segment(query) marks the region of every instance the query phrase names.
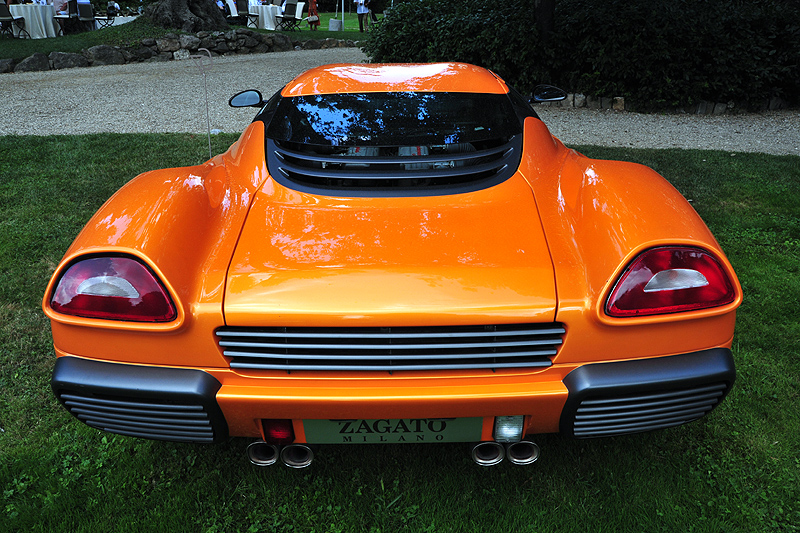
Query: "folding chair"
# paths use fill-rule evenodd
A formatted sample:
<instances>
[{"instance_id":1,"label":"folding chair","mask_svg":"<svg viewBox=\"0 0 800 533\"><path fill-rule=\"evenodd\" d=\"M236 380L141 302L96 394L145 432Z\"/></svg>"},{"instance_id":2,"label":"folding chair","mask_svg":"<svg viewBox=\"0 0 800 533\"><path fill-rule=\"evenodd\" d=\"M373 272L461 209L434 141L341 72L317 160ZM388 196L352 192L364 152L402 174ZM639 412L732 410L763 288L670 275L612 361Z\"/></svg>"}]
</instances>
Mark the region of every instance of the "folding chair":
<instances>
[{"instance_id":1,"label":"folding chair","mask_svg":"<svg viewBox=\"0 0 800 533\"><path fill-rule=\"evenodd\" d=\"M111 27L114 23L114 19L117 13L115 2L116 1L112 0L108 2L106 14L105 16L99 15L94 16L99 28L104 28Z\"/></svg>"},{"instance_id":2,"label":"folding chair","mask_svg":"<svg viewBox=\"0 0 800 533\"><path fill-rule=\"evenodd\" d=\"M72 0L68 2L68 10L67 14L59 14L57 13L54 17L59 26L58 36L59 35L63 36L65 33L65 27L70 26L70 21L72 20L77 21L78 14L77 11L77 0Z\"/></svg>"},{"instance_id":3,"label":"folding chair","mask_svg":"<svg viewBox=\"0 0 800 533\"><path fill-rule=\"evenodd\" d=\"M251 26L258 29L258 24L259 14L251 12L249 2L248 0L237 0L236 4L237 6L237 10L242 18L243 16L243 21L247 27Z\"/></svg>"},{"instance_id":4,"label":"folding chair","mask_svg":"<svg viewBox=\"0 0 800 533\"><path fill-rule=\"evenodd\" d=\"M7 4L0 2L0 34L8 34L11 38L15 38L13 27L16 26L19 30L17 35L21 38L23 38L23 34L28 38L32 38L25 28L25 21L24 17L16 17L12 15Z\"/></svg>"},{"instance_id":5,"label":"folding chair","mask_svg":"<svg viewBox=\"0 0 800 533\"><path fill-rule=\"evenodd\" d=\"M300 20L296 16L298 4L294 2L287 2L282 15L277 15L275 19L279 22L275 30L283 29L289 31L300 30Z\"/></svg>"},{"instance_id":6,"label":"folding chair","mask_svg":"<svg viewBox=\"0 0 800 533\"><path fill-rule=\"evenodd\" d=\"M95 18L93 9L91 4L85 3L78 3L77 6L78 17L78 21L88 30L94 30L96 26L95 25Z\"/></svg>"}]
</instances>

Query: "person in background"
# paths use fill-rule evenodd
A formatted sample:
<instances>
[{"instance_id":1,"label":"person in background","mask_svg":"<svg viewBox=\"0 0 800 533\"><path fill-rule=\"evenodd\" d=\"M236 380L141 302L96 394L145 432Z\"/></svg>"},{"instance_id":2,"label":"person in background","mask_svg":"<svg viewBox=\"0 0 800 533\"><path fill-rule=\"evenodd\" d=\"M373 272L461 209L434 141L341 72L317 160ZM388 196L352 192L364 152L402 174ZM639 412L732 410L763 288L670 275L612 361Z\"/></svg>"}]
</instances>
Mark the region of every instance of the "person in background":
<instances>
[{"instance_id":1,"label":"person in background","mask_svg":"<svg viewBox=\"0 0 800 533\"><path fill-rule=\"evenodd\" d=\"M317 6L317 0L310 0L308 11L308 22L309 26L312 31L316 31L320 24L318 11Z\"/></svg>"},{"instance_id":2,"label":"person in background","mask_svg":"<svg viewBox=\"0 0 800 533\"><path fill-rule=\"evenodd\" d=\"M369 11L368 6L367 8L366 0L357 0L357 10L359 25L360 32L364 32L364 22L368 15Z\"/></svg>"}]
</instances>

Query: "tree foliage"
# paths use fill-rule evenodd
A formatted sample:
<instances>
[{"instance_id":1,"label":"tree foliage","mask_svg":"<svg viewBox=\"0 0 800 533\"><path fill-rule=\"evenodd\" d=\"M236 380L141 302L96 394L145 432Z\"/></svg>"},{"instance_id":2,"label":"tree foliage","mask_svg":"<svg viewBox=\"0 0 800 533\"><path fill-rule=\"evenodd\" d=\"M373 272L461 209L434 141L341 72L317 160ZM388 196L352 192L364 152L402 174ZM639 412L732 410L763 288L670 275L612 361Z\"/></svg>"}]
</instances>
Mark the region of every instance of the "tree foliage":
<instances>
[{"instance_id":1,"label":"tree foliage","mask_svg":"<svg viewBox=\"0 0 800 533\"><path fill-rule=\"evenodd\" d=\"M381 27L370 35L364 48L374 61L463 61L486 66L522 90L530 90L538 82L554 82L567 90L600 96L623 96L641 107L667 107L691 104L701 100L757 105L775 95L797 103L800 92L800 5L790 0L560 0L556 3L552 34L546 40L540 37L536 5L527 0L511 0L490 5L481 0L417 0L394 5Z\"/></svg>"}]
</instances>

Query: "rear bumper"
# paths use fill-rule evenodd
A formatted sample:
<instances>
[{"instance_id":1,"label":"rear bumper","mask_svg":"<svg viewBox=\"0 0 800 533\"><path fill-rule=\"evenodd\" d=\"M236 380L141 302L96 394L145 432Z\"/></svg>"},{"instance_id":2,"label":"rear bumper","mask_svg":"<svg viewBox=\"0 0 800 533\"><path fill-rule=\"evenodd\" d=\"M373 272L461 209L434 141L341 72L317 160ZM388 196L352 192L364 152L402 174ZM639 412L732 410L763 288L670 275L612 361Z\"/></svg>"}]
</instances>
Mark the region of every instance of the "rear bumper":
<instances>
[{"instance_id":1,"label":"rear bumper","mask_svg":"<svg viewBox=\"0 0 800 533\"><path fill-rule=\"evenodd\" d=\"M735 369L731 351L723 347L686 354L642 360L584 365L569 373L564 381L570 393L561 415L560 430L562 434L583 438L609 436L647 431L680 425L702 417L722 401L735 381Z\"/></svg>"},{"instance_id":2,"label":"rear bumper","mask_svg":"<svg viewBox=\"0 0 800 533\"><path fill-rule=\"evenodd\" d=\"M360 388L352 382L304 383L301 377L289 388L285 379L275 381L275 388L255 378L226 382L225 372L142 366L97 361L62 355L57 361L51 382L55 395L70 412L88 425L114 433L163 440L198 442L216 442L230 435L260 437L261 419L293 419L299 443L305 441L301 419L357 418L374 419L467 417L484 417L482 439L490 441L494 415L526 415L526 433L559 432L564 435L582 438L618 435L676 426L704 416L723 400L736 378L730 349L719 348L697 352L649 359L584 365L565 373L539 374L535 380L492 378L485 385L468 387L451 380L424 379L425 387L404 388L402 380L372 380Z\"/></svg>"},{"instance_id":3,"label":"rear bumper","mask_svg":"<svg viewBox=\"0 0 800 533\"><path fill-rule=\"evenodd\" d=\"M221 384L212 376L200 370L141 366L97 361L68 356L57 359L51 381L54 393L67 410L86 424L113 433L159 440L206 443L217 442L227 437L228 431L226 421L214 397Z\"/></svg>"}]
</instances>

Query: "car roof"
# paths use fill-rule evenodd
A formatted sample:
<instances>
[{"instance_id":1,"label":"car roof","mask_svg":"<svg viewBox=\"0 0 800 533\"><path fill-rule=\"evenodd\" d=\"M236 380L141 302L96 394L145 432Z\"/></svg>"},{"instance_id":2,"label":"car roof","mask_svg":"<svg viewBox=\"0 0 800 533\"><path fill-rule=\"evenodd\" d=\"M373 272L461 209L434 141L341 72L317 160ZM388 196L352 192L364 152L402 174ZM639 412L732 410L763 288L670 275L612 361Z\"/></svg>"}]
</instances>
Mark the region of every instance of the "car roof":
<instances>
[{"instance_id":1,"label":"car roof","mask_svg":"<svg viewBox=\"0 0 800 533\"><path fill-rule=\"evenodd\" d=\"M504 81L488 70L476 66L463 63L432 63L430 64L342 64L326 65L309 70L297 77L284 87L281 93L283 97L302 96L319 94L411 91L422 92L459 92L505 94L509 91Z\"/></svg>"}]
</instances>

